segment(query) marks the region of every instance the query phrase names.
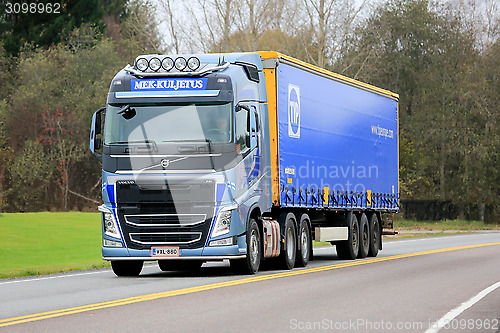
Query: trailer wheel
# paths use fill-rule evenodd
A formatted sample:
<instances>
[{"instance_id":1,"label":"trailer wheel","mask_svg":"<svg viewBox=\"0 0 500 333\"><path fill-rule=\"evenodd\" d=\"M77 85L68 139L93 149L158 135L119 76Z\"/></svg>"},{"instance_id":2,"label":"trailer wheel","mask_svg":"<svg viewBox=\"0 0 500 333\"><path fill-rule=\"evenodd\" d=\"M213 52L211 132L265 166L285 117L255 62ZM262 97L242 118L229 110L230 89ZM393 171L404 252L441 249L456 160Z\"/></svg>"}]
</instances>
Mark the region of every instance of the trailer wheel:
<instances>
[{"instance_id":1,"label":"trailer wheel","mask_svg":"<svg viewBox=\"0 0 500 333\"><path fill-rule=\"evenodd\" d=\"M194 271L200 269L203 263L203 261L199 260L159 260L158 262L159 268L163 271Z\"/></svg>"},{"instance_id":2,"label":"trailer wheel","mask_svg":"<svg viewBox=\"0 0 500 333\"><path fill-rule=\"evenodd\" d=\"M380 247L381 241L381 237L380 226L377 215L378 214L374 213L370 216L370 223L369 221L370 231L370 244L369 249L368 256L372 257L376 257L378 253Z\"/></svg>"},{"instance_id":3,"label":"trailer wheel","mask_svg":"<svg viewBox=\"0 0 500 333\"><path fill-rule=\"evenodd\" d=\"M299 231L299 236L298 234L299 239L297 252L296 265L300 267L305 267L309 263L312 248L311 235L309 224L310 220L308 215L304 213L300 216Z\"/></svg>"},{"instance_id":4,"label":"trailer wheel","mask_svg":"<svg viewBox=\"0 0 500 333\"><path fill-rule=\"evenodd\" d=\"M284 248L280 256L281 265L285 269L291 270L294 266L296 260L297 244L296 219L294 213L283 213L279 220L285 219L284 228Z\"/></svg>"},{"instance_id":5,"label":"trailer wheel","mask_svg":"<svg viewBox=\"0 0 500 333\"><path fill-rule=\"evenodd\" d=\"M359 223L360 233L360 239L359 245L358 258L364 258L368 255L370 243L370 235L371 235L369 227L368 219L365 213L364 212L361 216Z\"/></svg>"},{"instance_id":6,"label":"trailer wheel","mask_svg":"<svg viewBox=\"0 0 500 333\"><path fill-rule=\"evenodd\" d=\"M357 257L359 249L359 226L358 221L355 215L351 212L349 212L346 217L348 229L348 240L344 241L338 242L336 246L337 256L338 254L339 259L346 260L353 260Z\"/></svg>"},{"instance_id":7,"label":"trailer wheel","mask_svg":"<svg viewBox=\"0 0 500 333\"><path fill-rule=\"evenodd\" d=\"M116 275L122 277L134 277L139 275L142 269L143 265L143 261L137 260L120 260L118 261L111 261L111 263L112 269L115 274Z\"/></svg>"},{"instance_id":8,"label":"trailer wheel","mask_svg":"<svg viewBox=\"0 0 500 333\"><path fill-rule=\"evenodd\" d=\"M249 226L247 232L246 238L247 248L247 253L246 258L242 259L234 259L230 260L230 265L233 271L238 274L255 274L258 270L260 265L261 257L261 238L259 228L255 219L251 218L249 222Z\"/></svg>"}]
</instances>

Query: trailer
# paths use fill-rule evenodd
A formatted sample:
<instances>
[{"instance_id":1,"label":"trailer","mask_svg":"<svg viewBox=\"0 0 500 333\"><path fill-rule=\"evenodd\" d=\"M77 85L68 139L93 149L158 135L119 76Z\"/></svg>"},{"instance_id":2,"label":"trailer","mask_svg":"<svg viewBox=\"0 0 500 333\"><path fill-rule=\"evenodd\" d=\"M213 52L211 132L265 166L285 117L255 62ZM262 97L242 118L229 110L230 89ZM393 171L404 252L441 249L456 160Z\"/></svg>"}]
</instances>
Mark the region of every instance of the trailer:
<instances>
[{"instance_id":1,"label":"trailer","mask_svg":"<svg viewBox=\"0 0 500 333\"><path fill-rule=\"evenodd\" d=\"M232 268L239 273L256 273L264 259L286 269L307 265L313 254L312 240L334 244L339 258L349 260L377 255L382 248L383 213L396 213L399 209L398 145L398 94L339 75L276 52L243 53L163 56L151 55L140 56L116 75L111 84L106 106L94 114L91 127L90 149L103 163L103 204L98 208L102 213L103 259L111 261L114 272L121 277L139 275L144 261L158 261L161 270L197 270L205 261L229 259Z\"/></svg>"}]
</instances>

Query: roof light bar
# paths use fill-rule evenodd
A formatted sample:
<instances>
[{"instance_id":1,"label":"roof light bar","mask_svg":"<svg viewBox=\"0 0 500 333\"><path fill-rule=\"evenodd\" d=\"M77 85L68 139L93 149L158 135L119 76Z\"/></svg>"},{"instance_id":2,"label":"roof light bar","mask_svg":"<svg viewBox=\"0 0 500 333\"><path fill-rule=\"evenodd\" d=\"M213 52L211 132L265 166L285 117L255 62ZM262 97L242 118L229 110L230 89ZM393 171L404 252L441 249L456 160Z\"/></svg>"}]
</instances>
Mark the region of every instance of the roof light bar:
<instances>
[{"instance_id":1,"label":"roof light bar","mask_svg":"<svg viewBox=\"0 0 500 333\"><path fill-rule=\"evenodd\" d=\"M194 72L199 69L201 64L199 58L195 57L191 57L187 59L183 57L178 57L174 60L168 56L161 58L155 56L148 59L147 56L142 56L137 58L135 62L135 69L145 74L147 73L158 72L160 75L165 72L171 72L175 68L179 72Z\"/></svg>"}]
</instances>

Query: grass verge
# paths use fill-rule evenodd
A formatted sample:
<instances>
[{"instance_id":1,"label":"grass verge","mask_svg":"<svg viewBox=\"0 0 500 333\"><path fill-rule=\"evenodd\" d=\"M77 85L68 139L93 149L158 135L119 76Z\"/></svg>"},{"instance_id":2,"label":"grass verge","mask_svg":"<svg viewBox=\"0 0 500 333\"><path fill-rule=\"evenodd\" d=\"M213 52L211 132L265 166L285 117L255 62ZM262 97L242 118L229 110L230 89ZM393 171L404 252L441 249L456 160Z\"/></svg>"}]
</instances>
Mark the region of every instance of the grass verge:
<instances>
[{"instance_id":1,"label":"grass verge","mask_svg":"<svg viewBox=\"0 0 500 333\"><path fill-rule=\"evenodd\" d=\"M99 213L83 213L79 212L57 213L46 213L14 213L0 214L0 278L4 278L37 275L95 268L106 267L110 264L101 260L101 222ZM471 232L479 230L500 230L499 225L486 224L478 221L451 221L425 222L405 220L396 220L394 224L395 230L408 232L395 236L384 236L384 239L395 238L407 238L449 235L454 233ZM329 246L330 242L314 242L314 246Z\"/></svg>"},{"instance_id":2,"label":"grass verge","mask_svg":"<svg viewBox=\"0 0 500 333\"><path fill-rule=\"evenodd\" d=\"M101 260L101 221L99 213L82 213L78 212L58 213L5 213L0 215L0 278L4 278L44 274L103 267L109 265Z\"/></svg>"},{"instance_id":3,"label":"grass verge","mask_svg":"<svg viewBox=\"0 0 500 333\"><path fill-rule=\"evenodd\" d=\"M394 220L394 226L395 230L407 230L430 231L436 231L434 230L443 231L451 230L462 231L494 230L500 230L500 224L487 224L483 222L479 221L452 220L434 221L426 221L404 220Z\"/></svg>"},{"instance_id":4,"label":"grass verge","mask_svg":"<svg viewBox=\"0 0 500 333\"><path fill-rule=\"evenodd\" d=\"M479 221L451 220L437 221L427 221L405 220L394 220L394 230L403 232L397 235L383 236L383 241L395 239L416 238L447 236L486 230L500 230L500 224L489 224ZM313 242L313 246L330 246L330 242Z\"/></svg>"}]
</instances>

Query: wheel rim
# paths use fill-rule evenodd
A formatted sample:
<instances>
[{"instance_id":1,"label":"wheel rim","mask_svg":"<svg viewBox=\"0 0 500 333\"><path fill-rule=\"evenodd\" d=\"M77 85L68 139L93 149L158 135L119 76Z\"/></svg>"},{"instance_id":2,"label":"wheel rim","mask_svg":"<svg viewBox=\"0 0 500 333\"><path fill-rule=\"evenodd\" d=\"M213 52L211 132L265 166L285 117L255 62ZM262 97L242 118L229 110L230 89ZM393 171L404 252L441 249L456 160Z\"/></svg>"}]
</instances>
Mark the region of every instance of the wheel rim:
<instances>
[{"instance_id":1,"label":"wheel rim","mask_svg":"<svg viewBox=\"0 0 500 333\"><path fill-rule=\"evenodd\" d=\"M290 260L291 259L293 258L294 244L294 236L292 228L288 228L287 233L287 256Z\"/></svg>"},{"instance_id":2,"label":"wheel rim","mask_svg":"<svg viewBox=\"0 0 500 333\"><path fill-rule=\"evenodd\" d=\"M364 225L362 237L362 240L364 248L368 248L369 242L370 241L369 236L368 225L365 223Z\"/></svg>"},{"instance_id":3,"label":"wheel rim","mask_svg":"<svg viewBox=\"0 0 500 333\"><path fill-rule=\"evenodd\" d=\"M257 262L258 258L259 245L258 236L256 230L254 229L251 234L250 247L251 253L250 253L252 265L255 266Z\"/></svg>"},{"instance_id":4,"label":"wheel rim","mask_svg":"<svg viewBox=\"0 0 500 333\"><path fill-rule=\"evenodd\" d=\"M379 231L378 222L375 222L373 228L373 240L374 248L377 249L378 249L379 245Z\"/></svg>"},{"instance_id":5,"label":"wheel rim","mask_svg":"<svg viewBox=\"0 0 500 333\"><path fill-rule=\"evenodd\" d=\"M356 221L352 224L353 226L352 235L352 244L353 250L357 251L356 250L358 247L359 229L357 221Z\"/></svg>"},{"instance_id":6,"label":"wheel rim","mask_svg":"<svg viewBox=\"0 0 500 333\"><path fill-rule=\"evenodd\" d=\"M302 257L303 259L307 259L309 254L309 249L308 245L309 245L308 235L308 231L306 227L304 226L301 230L301 249Z\"/></svg>"}]
</instances>

